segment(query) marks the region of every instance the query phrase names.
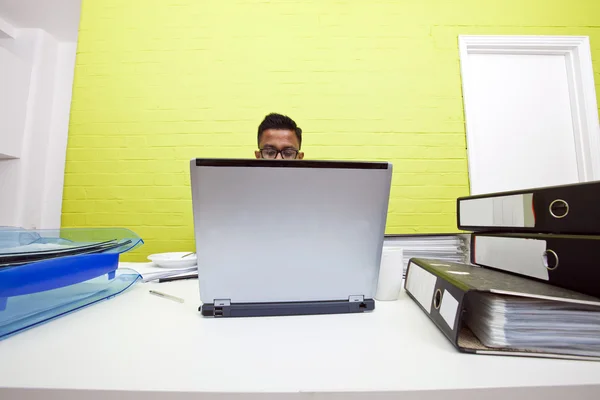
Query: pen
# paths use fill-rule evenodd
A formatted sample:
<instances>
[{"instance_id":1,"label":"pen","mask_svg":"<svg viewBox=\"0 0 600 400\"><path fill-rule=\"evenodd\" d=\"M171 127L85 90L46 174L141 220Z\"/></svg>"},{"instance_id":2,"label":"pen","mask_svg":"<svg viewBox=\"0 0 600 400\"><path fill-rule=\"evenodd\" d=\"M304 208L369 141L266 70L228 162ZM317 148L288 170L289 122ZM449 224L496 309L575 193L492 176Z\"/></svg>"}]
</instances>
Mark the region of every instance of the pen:
<instances>
[{"instance_id":1,"label":"pen","mask_svg":"<svg viewBox=\"0 0 600 400\"><path fill-rule=\"evenodd\" d=\"M173 281L191 279L196 279L198 278L198 274L197 273L195 274L185 275L169 277L164 278L160 278L158 281L158 283L168 282Z\"/></svg>"},{"instance_id":2,"label":"pen","mask_svg":"<svg viewBox=\"0 0 600 400\"><path fill-rule=\"evenodd\" d=\"M174 296L160 292L152 290L150 290L149 293L157 296L165 298L182 303L184 302L184 299Z\"/></svg>"}]
</instances>

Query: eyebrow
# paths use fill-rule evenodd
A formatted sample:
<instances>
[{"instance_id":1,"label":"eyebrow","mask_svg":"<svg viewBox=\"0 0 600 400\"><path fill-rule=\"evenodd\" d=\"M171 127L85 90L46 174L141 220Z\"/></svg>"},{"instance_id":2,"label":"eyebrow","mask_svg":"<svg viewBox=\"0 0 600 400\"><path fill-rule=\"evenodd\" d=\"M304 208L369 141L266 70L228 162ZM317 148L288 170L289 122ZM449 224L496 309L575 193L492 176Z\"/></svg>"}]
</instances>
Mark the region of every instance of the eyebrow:
<instances>
[{"instance_id":1,"label":"eyebrow","mask_svg":"<svg viewBox=\"0 0 600 400\"><path fill-rule=\"evenodd\" d=\"M297 151L299 150L294 147L290 146L288 146L283 148L279 151L292 150ZM266 145L262 148L264 149L268 149L279 150L274 146L270 145Z\"/></svg>"}]
</instances>

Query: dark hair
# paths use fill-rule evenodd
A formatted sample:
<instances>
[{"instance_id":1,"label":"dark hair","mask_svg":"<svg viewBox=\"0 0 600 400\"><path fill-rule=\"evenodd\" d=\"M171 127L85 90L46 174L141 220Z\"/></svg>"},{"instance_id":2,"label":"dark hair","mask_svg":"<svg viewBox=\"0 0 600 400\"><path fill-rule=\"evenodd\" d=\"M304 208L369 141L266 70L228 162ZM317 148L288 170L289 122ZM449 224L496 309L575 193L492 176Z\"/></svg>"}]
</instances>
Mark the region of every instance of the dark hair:
<instances>
[{"instance_id":1,"label":"dark hair","mask_svg":"<svg viewBox=\"0 0 600 400\"><path fill-rule=\"evenodd\" d=\"M264 119L258 127L258 131L257 140L259 146L260 144L261 137L264 131L269 129L288 130L295 132L297 138L299 143L299 150L302 143L302 129L297 126L294 120L293 120L287 116L275 113L269 113Z\"/></svg>"}]
</instances>

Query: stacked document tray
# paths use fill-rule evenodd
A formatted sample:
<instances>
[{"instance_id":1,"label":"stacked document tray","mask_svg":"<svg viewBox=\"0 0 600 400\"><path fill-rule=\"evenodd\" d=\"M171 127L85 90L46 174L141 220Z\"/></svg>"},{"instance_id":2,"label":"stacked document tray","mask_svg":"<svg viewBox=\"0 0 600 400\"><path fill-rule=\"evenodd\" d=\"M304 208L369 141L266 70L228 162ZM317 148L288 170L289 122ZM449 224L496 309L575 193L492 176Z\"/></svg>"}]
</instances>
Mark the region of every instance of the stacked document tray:
<instances>
[{"instance_id":1,"label":"stacked document tray","mask_svg":"<svg viewBox=\"0 0 600 400\"><path fill-rule=\"evenodd\" d=\"M410 258L434 258L450 262L466 262L469 258L470 239L469 235L457 233L458 234L418 234L386 235L384 241L384 249L403 248L403 277L405 277Z\"/></svg>"},{"instance_id":2,"label":"stacked document tray","mask_svg":"<svg viewBox=\"0 0 600 400\"><path fill-rule=\"evenodd\" d=\"M73 229L54 230L0 229L0 340L4 338L97 302L115 296L128 288L141 277L137 272L125 269L118 269L119 255L143 244L142 239L134 233L126 229L115 228L107 229Z\"/></svg>"}]
</instances>

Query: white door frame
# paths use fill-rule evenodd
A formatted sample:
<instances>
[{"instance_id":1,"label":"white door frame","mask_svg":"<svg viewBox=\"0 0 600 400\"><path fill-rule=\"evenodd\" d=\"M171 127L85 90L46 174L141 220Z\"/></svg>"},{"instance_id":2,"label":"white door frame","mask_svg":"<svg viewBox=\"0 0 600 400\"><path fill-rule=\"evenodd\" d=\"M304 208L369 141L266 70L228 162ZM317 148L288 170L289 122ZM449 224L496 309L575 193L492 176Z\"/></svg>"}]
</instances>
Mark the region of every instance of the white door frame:
<instances>
[{"instance_id":1,"label":"white door frame","mask_svg":"<svg viewBox=\"0 0 600 400\"><path fill-rule=\"evenodd\" d=\"M580 181L600 180L600 129L589 38L584 36L481 36L459 35L458 39L464 104L467 153L469 159L474 160L476 129L469 123L469 114L471 110L467 93L471 93L469 77L469 54L561 55L565 56L571 107L574 116L573 125L578 173ZM472 168L469 162L469 178L472 178Z\"/></svg>"}]
</instances>

